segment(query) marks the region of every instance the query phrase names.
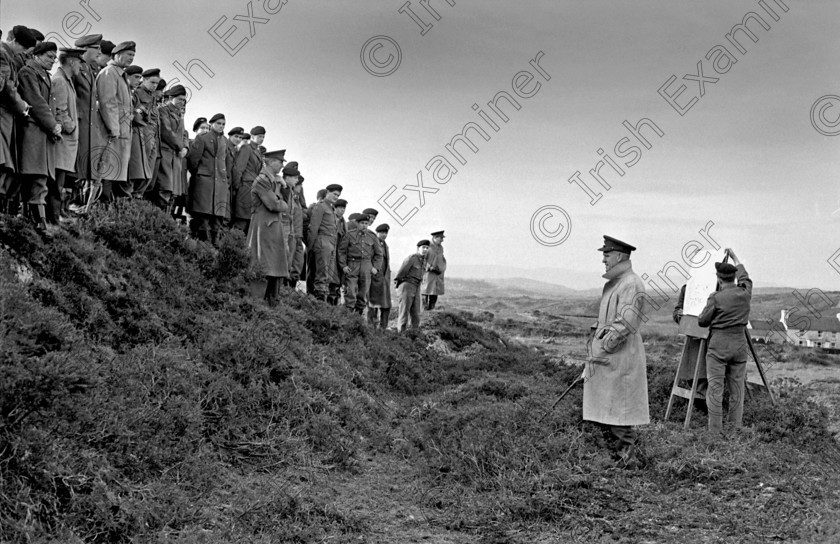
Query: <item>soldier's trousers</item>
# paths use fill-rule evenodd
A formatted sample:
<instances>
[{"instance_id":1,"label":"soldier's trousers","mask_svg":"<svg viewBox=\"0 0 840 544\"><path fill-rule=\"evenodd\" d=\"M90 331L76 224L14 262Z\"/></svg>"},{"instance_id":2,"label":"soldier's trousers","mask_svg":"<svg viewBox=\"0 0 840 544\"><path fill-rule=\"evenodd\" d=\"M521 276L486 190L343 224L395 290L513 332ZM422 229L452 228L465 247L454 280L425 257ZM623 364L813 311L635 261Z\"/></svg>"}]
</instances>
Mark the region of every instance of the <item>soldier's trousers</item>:
<instances>
[{"instance_id":1,"label":"soldier's trousers","mask_svg":"<svg viewBox=\"0 0 840 544\"><path fill-rule=\"evenodd\" d=\"M292 259L289 261L291 265L290 272L291 279L296 282L300 280L303 274L304 260L304 246L301 236L294 236L294 250Z\"/></svg>"},{"instance_id":2,"label":"soldier's trousers","mask_svg":"<svg viewBox=\"0 0 840 544\"><path fill-rule=\"evenodd\" d=\"M46 213L48 222L54 224L58 224L62 208L64 185L67 178L67 172L63 170L57 169L55 179L49 179L47 185L48 191Z\"/></svg>"},{"instance_id":3,"label":"soldier's trousers","mask_svg":"<svg viewBox=\"0 0 840 544\"><path fill-rule=\"evenodd\" d=\"M729 405L726 419L736 427L741 427L743 418L743 406L745 390L746 358L748 347L743 326L730 329L715 329L711 331L706 359L706 368L708 383L706 398L709 420L708 427L710 431L721 432L723 425L723 401L725 389L729 391Z\"/></svg>"},{"instance_id":4,"label":"soldier's trousers","mask_svg":"<svg viewBox=\"0 0 840 544\"><path fill-rule=\"evenodd\" d=\"M361 313L367 305L367 301L370 287L371 273L372 265L370 259L358 260L349 262L350 272L344 274L344 285L345 291L344 296L346 308Z\"/></svg>"},{"instance_id":5,"label":"soldier's trousers","mask_svg":"<svg viewBox=\"0 0 840 544\"><path fill-rule=\"evenodd\" d=\"M330 279L335 275L335 270L336 262L334 237L328 236L318 236L315 241L312 248L315 267L315 272L313 289L316 296L321 296L326 297L329 292Z\"/></svg>"},{"instance_id":6,"label":"soldier's trousers","mask_svg":"<svg viewBox=\"0 0 840 544\"><path fill-rule=\"evenodd\" d=\"M26 203L34 205L46 205L46 198L48 194L48 176L25 174L21 176L22 181L21 192L21 200Z\"/></svg>"},{"instance_id":7,"label":"soldier's trousers","mask_svg":"<svg viewBox=\"0 0 840 544\"><path fill-rule=\"evenodd\" d=\"M402 331L406 329L410 318L412 328L419 328L420 320L421 298L421 290L420 285L409 282L403 282L398 289L400 299L399 302L398 331Z\"/></svg>"}]
</instances>

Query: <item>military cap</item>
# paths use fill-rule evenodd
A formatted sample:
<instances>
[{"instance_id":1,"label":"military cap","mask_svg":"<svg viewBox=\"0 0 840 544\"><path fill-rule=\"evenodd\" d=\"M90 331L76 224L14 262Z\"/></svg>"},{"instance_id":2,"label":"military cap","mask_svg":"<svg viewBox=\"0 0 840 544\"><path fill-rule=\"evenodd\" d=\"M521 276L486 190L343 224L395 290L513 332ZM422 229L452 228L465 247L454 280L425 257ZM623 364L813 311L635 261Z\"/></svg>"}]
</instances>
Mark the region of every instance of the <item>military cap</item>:
<instances>
[{"instance_id":1,"label":"military cap","mask_svg":"<svg viewBox=\"0 0 840 544\"><path fill-rule=\"evenodd\" d=\"M326 191L329 192L335 192L335 191L339 192L339 193L343 191L343 187L341 185L337 184L331 184L326 187Z\"/></svg>"},{"instance_id":2,"label":"military cap","mask_svg":"<svg viewBox=\"0 0 840 544\"><path fill-rule=\"evenodd\" d=\"M81 59L85 52L85 50L80 48L65 48L63 47L59 49L63 56L68 57L72 57L76 58Z\"/></svg>"},{"instance_id":3,"label":"military cap","mask_svg":"<svg viewBox=\"0 0 840 544\"><path fill-rule=\"evenodd\" d=\"M266 159L282 161L286 150L276 150L274 151L267 151L263 153L263 158Z\"/></svg>"},{"instance_id":4,"label":"military cap","mask_svg":"<svg viewBox=\"0 0 840 544\"><path fill-rule=\"evenodd\" d=\"M135 42L131 41L124 41L115 46L112 50L111 53L112 56L122 52L129 51L136 51L136 46Z\"/></svg>"},{"instance_id":5,"label":"military cap","mask_svg":"<svg viewBox=\"0 0 840 544\"><path fill-rule=\"evenodd\" d=\"M334 206L337 207L345 207L345 209L347 205L347 201L344 199L339 199L335 202ZM358 215L356 214L350 214L353 215Z\"/></svg>"},{"instance_id":6,"label":"military cap","mask_svg":"<svg viewBox=\"0 0 840 544\"><path fill-rule=\"evenodd\" d=\"M422 240L417 243L417 247L426 246L430 246L431 244L431 242L429 240L425 239L423 240Z\"/></svg>"},{"instance_id":7,"label":"military cap","mask_svg":"<svg viewBox=\"0 0 840 544\"><path fill-rule=\"evenodd\" d=\"M125 74L130 76L133 75L141 74L143 70L142 67L135 65L131 65L127 67L126 66L125 70Z\"/></svg>"},{"instance_id":8,"label":"military cap","mask_svg":"<svg viewBox=\"0 0 840 544\"><path fill-rule=\"evenodd\" d=\"M250 130L250 134L253 135L265 135L266 131L264 127L260 126L255 126Z\"/></svg>"},{"instance_id":9,"label":"military cap","mask_svg":"<svg viewBox=\"0 0 840 544\"><path fill-rule=\"evenodd\" d=\"M367 214L363 213L359 214L359 219L358 217L357 222L365 222L370 223L372 218Z\"/></svg>"},{"instance_id":10,"label":"military cap","mask_svg":"<svg viewBox=\"0 0 840 544\"><path fill-rule=\"evenodd\" d=\"M173 86L169 89L164 92L164 96L169 97L186 96L186 90L183 85L178 84ZM197 131L197 126L193 129Z\"/></svg>"},{"instance_id":11,"label":"military cap","mask_svg":"<svg viewBox=\"0 0 840 544\"><path fill-rule=\"evenodd\" d=\"M102 40L103 36L102 34L90 34L80 38L75 41L74 46L81 48L94 47L98 46Z\"/></svg>"},{"instance_id":12,"label":"military cap","mask_svg":"<svg viewBox=\"0 0 840 544\"><path fill-rule=\"evenodd\" d=\"M233 136L240 135L240 136L244 133L244 129L243 127L239 127L237 126L232 129L228 132L228 136Z\"/></svg>"},{"instance_id":13,"label":"military cap","mask_svg":"<svg viewBox=\"0 0 840 544\"><path fill-rule=\"evenodd\" d=\"M32 52L32 56L37 56L49 52L54 52L58 49L56 43L47 41L48 42L41 42L35 46Z\"/></svg>"},{"instance_id":14,"label":"military cap","mask_svg":"<svg viewBox=\"0 0 840 544\"><path fill-rule=\"evenodd\" d=\"M716 262L715 267L717 274L718 278L724 281L730 281L734 280L736 276L737 270L736 266L729 263Z\"/></svg>"},{"instance_id":15,"label":"military cap","mask_svg":"<svg viewBox=\"0 0 840 544\"><path fill-rule=\"evenodd\" d=\"M597 250L604 252L617 251L628 255L637 248L610 236L604 235L604 245Z\"/></svg>"},{"instance_id":16,"label":"military cap","mask_svg":"<svg viewBox=\"0 0 840 544\"><path fill-rule=\"evenodd\" d=\"M351 221L358 221L361 214L357 213L353 213L348 216L348 220Z\"/></svg>"},{"instance_id":17,"label":"military cap","mask_svg":"<svg viewBox=\"0 0 840 544\"><path fill-rule=\"evenodd\" d=\"M376 232L387 232L390 230L390 226L386 223L385 223L378 225L375 229Z\"/></svg>"},{"instance_id":18,"label":"military cap","mask_svg":"<svg viewBox=\"0 0 840 544\"><path fill-rule=\"evenodd\" d=\"M112 42L104 39L99 43L101 53L105 54L110 56L116 45Z\"/></svg>"},{"instance_id":19,"label":"military cap","mask_svg":"<svg viewBox=\"0 0 840 544\"><path fill-rule=\"evenodd\" d=\"M217 121L222 120L226 120L224 114L220 113L216 114L210 118L209 123L214 123Z\"/></svg>"},{"instance_id":20,"label":"military cap","mask_svg":"<svg viewBox=\"0 0 840 544\"><path fill-rule=\"evenodd\" d=\"M42 41L45 39L45 35L41 32L38 30L33 28L29 28L30 33L32 34L36 41Z\"/></svg>"},{"instance_id":21,"label":"military cap","mask_svg":"<svg viewBox=\"0 0 840 544\"><path fill-rule=\"evenodd\" d=\"M244 131L241 135L241 139L244 140L250 140L251 135L249 133L245 132Z\"/></svg>"},{"instance_id":22,"label":"military cap","mask_svg":"<svg viewBox=\"0 0 840 544\"><path fill-rule=\"evenodd\" d=\"M25 26L21 25L15 25L12 29L11 33L17 43L26 49L35 46L37 41L31 30Z\"/></svg>"},{"instance_id":23,"label":"military cap","mask_svg":"<svg viewBox=\"0 0 840 544\"><path fill-rule=\"evenodd\" d=\"M288 176L292 177L301 175L297 167L297 163L288 163L283 169L282 172L283 176Z\"/></svg>"},{"instance_id":24,"label":"military cap","mask_svg":"<svg viewBox=\"0 0 840 544\"><path fill-rule=\"evenodd\" d=\"M156 91L163 91L166 87L167 83L166 80L165 80L161 78L158 83L156 87Z\"/></svg>"},{"instance_id":25,"label":"military cap","mask_svg":"<svg viewBox=\"0 0 840 544\"><path fill-rule=\"evenodd\" d=\"M142 72L142 74L144 78L151 77L160 76L160 69L158 68L151 68Z\"/></svg>"},{"instance_id":26,"label":"military cap","mask_svg":"<svg viewBox=\"0 0 840 544\"><path fill-rule=\"evenodd\" d=\"M377 216L378 215L378 211L376 209L370 208L364 209L362 213L369 215Z\"/></svg>"},{"instance_id":27,"label":"military cap","mask_svg":"<svg viewBox=\"0 0 840 544\"><path fill-rule=\"evenodd\" d=\"M444 237L444 231L442 230L440 231L438 231L430 233L432 237L438 237L436 236Z\"/></svg>"},{"instance_id":28,"label":"military cap","mask_svg":"<svg viewBox=\"0 0 840 544\"><path fill-rule=\"evenodd\" d=\"M206 117L200 117L195 120L193 127L193 132L197 132L202 124L208 121Z\"/></svg>"}]
</instances>

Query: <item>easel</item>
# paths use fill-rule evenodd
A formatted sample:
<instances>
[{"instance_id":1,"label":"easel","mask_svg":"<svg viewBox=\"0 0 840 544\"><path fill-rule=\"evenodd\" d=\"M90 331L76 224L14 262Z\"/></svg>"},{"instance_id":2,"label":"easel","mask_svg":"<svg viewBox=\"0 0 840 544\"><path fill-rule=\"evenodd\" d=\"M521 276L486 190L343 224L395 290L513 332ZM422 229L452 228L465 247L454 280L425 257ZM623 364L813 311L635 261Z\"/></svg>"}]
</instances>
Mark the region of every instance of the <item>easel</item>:
<instances>
[{"instance_id":1,"label":"easel","mask_svg":"<svg viewBox=\"0 0 840 544\"><path fill-rule=\"evenodd\" d=\"M708 328L700 327L698 323L698 318L694 316L683 315L680 321L680 333L686 336L679 365L675 377L665 415L666 422L670 416L675 396L689 400L684 425L684 431L689 428L695 399L705 399L705 394L698 392L698 380L706 378L705 362L709 332ZM771 399L771 403L775 406L776 402L771 389L767 381L763 367L752 342L749 330L745 328L746 341L763 383ZM679 379L687 379L688 375L692 375L692 385L690 390L679 386ZM744 392L751 397L745 377ZM696 360L691 360L696 349ZM727 262L729 257L727 253L723 262Z\"/></svg>"}]
</instances>

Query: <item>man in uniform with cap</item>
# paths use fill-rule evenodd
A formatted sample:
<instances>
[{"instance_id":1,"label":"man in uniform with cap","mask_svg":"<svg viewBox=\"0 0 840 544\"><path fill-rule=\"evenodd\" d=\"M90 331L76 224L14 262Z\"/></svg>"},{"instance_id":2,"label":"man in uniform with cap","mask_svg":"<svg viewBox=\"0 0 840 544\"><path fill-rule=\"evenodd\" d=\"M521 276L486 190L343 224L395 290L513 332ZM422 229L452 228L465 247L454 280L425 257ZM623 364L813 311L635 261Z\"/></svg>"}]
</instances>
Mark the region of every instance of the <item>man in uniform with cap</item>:
<instances>
[{"instance_id":1,"label":"man in uniform with cap","mask_svg":"<svg viewBox=\"0 0 840 544\"><path fill-rule=\"evenodd\" d=\"M160 126L157 93L158 86L161 80L159 68L151 68L142 71L142 78L140 86L134 90L134 107L141 110L141 114L144 125L140 127L140 133L147 158L147 163L149 167L149 178L145 186L134 186L135 197L142 198L146 192L154 185L154 179L158 169L160 154Z\"/></svg>"},{"instance_id":2,"label":"man in uniform with cap","mask_svg":"<svg viewBox=\"0 0 840 544\"><path fill-rule=\"evenodd\" d=\"M75 185L75 200L77 204L84 204L84 200L80 185L92 179L91 172L91 132L93 128L94 115L96 111L95 90L95 79L101 67L97 61L101 55L100 45L102 34L91 34L78 39L74 44L76 48L84 49L81 65L77 75L73 77L73 83L76 94L78 119L78 150L76 158L75 177L77 181Z\"/></svg>"},{"instance_id":3,"label":"man in uniform with cap","mask_svg":"<svg viewBox=\"0 0 840 544\"><path fill-rule=\"evenodd\" d=\"M53 224L58 224L64 208L64 192L65 182L75 172L78 147L78 128L77 99L75 89L72 81L74 76L78 75L85 50L76 48L61 48L59 56L59 67L51 79L52 97L55 103L56 113L56 121L61 124L61 139L56 143L55 154L55 180L48 184L47 209L47 221Z\"/></svg>"},{"instance_id":4,"label":"man in uniform with cap","mask_svg":"<svg viewBox=\"0 0 840 544\"><path fill-rule=\"evenodd\" d=\"M143 194L147 188L152 177L152 166L149 162L149 157L147 149L147 142L144 131L147 126L147 113L138 100L137 91L142 84L143 78L142 73L144 68L134 65L129 65L125 70L132 96L132 128L131 149L128 172L128 178L130 182L132 196L136 198L142 198Z\"/></svg>"},{"instance_id":5,"label":"man in uniform with cap","mask_svg":"<svg viewBox=\"0 0 840 544\"><path fill-rule=\"evenodd\" d=\"M646 357L640 330L642 323L648 320L648 301L643 282L632 270L630 254L636 247L609 236L605 236L602 248L606 283L603 290L598 315L591 341L590 360L584 370L583 420L598 423L606 439L614 442L620 468L635 468L640 465L635 452L637 436L633 426L650 423L646 371Z\"/></svg>"},{"instance_id":6,"label":"man in uniform with cap","mask_svg":"<svg viewBox=\"0 0 840 544\"><path fill-rule=\"evenodd\" d=\"M115 198L131 198L133 188L128 177L128 170L131 154L132 130L132 95L124 72L126 67L131 65L135 55L135 42L127 41L114 46L109 64L98 73L96 80L96 100L98 104L98 113L94 117L94 128L91 138L91 149L94 184L101 182L101 197L106 202L110 202ZM89 204L97 191L92 191Z\"/></svg>"},{"instance_id":7,"label":"man in uniform with cap","mask_svg":"<svg viewBox=\"0 0 840 544\"><path fill-rule=\"evenodd\" d=\"M749 349L745 330L749 319L752 288L753 283L743 265L731 249L727 248L726 253L735 264L715 262L719 290L709 295L706 306L698 317L698 325L709 328L706 361L706 372L708 383L706 398L708 413L708 428L711 433L719 435L723 432L723 399L725 387L729 389L729 407L727 420L736 429L742 427L747 353Z\"/></svg>"},{"instance_id":8,"label":"man in uniform with cap","mask_svg":"<svg viewBox=\"0 0 840 544\"><path fill-rule=\"evenodd\" d=\"M444 237L444 230L431 233L432 239L431 247L428 252L426 263L426 271L423 280L422 290L424 310L430 311L435 309L437 298L445 293L444 276L446 268L446 261L442 245Z\"/></svg>"},{"instance_id":9,"label":"man in uniform with cap","mask_svg":"<svg viewBox=\"0 0 840 544\"><path fill-rule=\"evenodd\" d=\"M193 230L199 240L210 241L213 246L217 245L219 228L230 216L230 191L228 177L232 164L224 131L226 120L223 114L217 113L209 120L210 130L203 134L198 135L189 149L187 159L192 178L190 182L188 207L190 215L194 218Z\"/></svg>"},{"instance_id":10,"label":"man in uniform with cap","mask_svg":"<svg viewBox=\"0 0 840 544\"><path fill-rule=\"evenodd\" d=\"M421 240L417 245L416 252L405 259L395 277L395 283L399 296L398 332L406 329L410 318L411 322L411 328L415 329L419 328L420 320L420 314L421 294L420 287L426 267L426 258L430 245L429 240Z\"/></svg>"},{"instance_id":11,"label":"man in uniform with cap","mask_svg":"<svg viewBox=\"0 0 840 544\"><path fill-rule=\"evenodd\" d=\"M345 274L342 266L340 265L338 251L336 251L336 265L334 275L330 280L329 293L327 301L332 305L338 305L341 300L341 291L344 284ZM338 199L335 204L336 222L337 220L336 233L336 248L340 246L342 240L347 233L348 229L348 223L344 217L346 211L347 201L344 199ZM355 221L354 216L360 215L355 213L350 215L350 222Z\"/></svg>"},{"instance_id":12,"label":"man in uniform with cap","mask_svg":"<svg viewBox=\"0 0 840 544\"><path fill-rule=\"evenodd\" d=\"M61 139L62 125L55 119L55 104L49 72L57 60L57 45L53 42L41 42L33 48L32 57L18 73L18 88L21 98L31 106L29 115L21 120L20 151L20 160L18 172L21 177L21 200L27 205L30 217L35 223L36 229L44 235L51 236L53 228L46 225L46 200L48 193L48 186L55 183L55 143Z\"/></svg>"},{"instance_id":13,"label":"man in uniform with cap","mask_svg":"<svg viewBox=\"0 0 840 544\"><path fill-rule=\"evenodd\" d=\"M334 205L343 190L342 186L337 184L331 184L326 187L326 192L324 200L316 204L312 210L309 225L309 237L308 244L314 256L315 274L313 287L315 298L327 302L330 280L335 276L336 258L336 229L337 225Z\"/></svg>"},{"instance_id":14,"label":"man in uniform with cap","mask_svg":"<svg viewBox=\"0 0 840 544\"><path fill-rule=\"evenodd\" d=\"M251 185L252 213L248 235L248 243L252 258L265 272L267 279L265 299L271 307L276 305L280 283L289 277L286 242L286 234L283 229L280 215L288 213L288 206L281 197L279 183L276 178L282 169L282 151L273 151L265 154L265 165Z\"/></svg>"},{"instance_id":15,"label":"man in uniform with cap","mask_svg":"<svg viewBox=\"0 0 840 544\"><path fill-rule=\"evenodd\" d=\"M387 223L383 223L375 229L383 253L382 266L378 273L371 276L371 282L369 294L368 315L369 322L374 328L387 329L391 305L391 284L390 251L386 241L390 228Z\"/></svg>"},{"instance_id":16,"label":"man in uniform with cap","mask_svg":"<svg viewBox=\"0 0 840 544\"><path fill-rule=\"evenodd\" d=\"M144 196L161 209L165 210L173 203L173 196L185 194L186 189L181 187L182 183L182 160L188 153L188 143L185 136L184 117L184 111L186 103L186 89L181 85L176 85L164 92L166 103L158 109L158 116L160 131L160 158L158 162L158 167L151 190Z\"/></svg>"},{"instance_id":17,"label":"man in uniform with cap","mask_svg":"<svg viewBox=\"0 0 840 544\"><path fill-rule=\"evenodd\" d=\"M291 162L283 167L282 173L281 196L288 206L288 211L281 216L286 235L287 258L289 265L289 277L287 281L288 286L296 288L300 275L296 267L296 255L298 251L298 243L302 236L302 209L295 189L299 183L300 175L297 162ZM302 246L299 260L302 261Z\"/></svg>"},{"instance_id":18,"label":"man in uniform with cap","mask_svg":"<svg viewBox=\"0 0 840 544\"><path fill-rule=\"evenodd\" d=\"M35 38L27 28L17 24L9 34L5 42L0 43L0 53L6 74L5 84L0 96L0 161L0 214L17 215L17 199L20 186L17 174L20 158L19 131L15 121L18 116L27 116L30 106L19 94L19 72L24 66L19 60L18 55L35 46Z\"/></svg>"},{"instance_id":19,"label":"man in uniform with cap","mask_svg":"<svg viewBox=\"0 0 840 544\"><path fill-rule=\"evenodd\" d=\"M315 273L316 269L315 262L315 253L309 244L310 236L310 231L309 226L311 217L315 206L319 203L323 201L326 195L326 189L319 189L316 193L316 201L309 205L304 213L303 222L303 226L304 238L306 246L305 251L305 264L306 290L307 294L314 296Z\"/></svg>"},{"instance_id":20,"label":"man in uniform with cap","mask_svg":"<svg viewBox=\"0 0 840 544\"><path fill-rule=\"evenodd\" d=\"M370 220L367 215L362 214L358 217L355 227L349 227L339 246L338 251L339 266L344 273L344 287L345 307L350 310L362 315L366 307L370 288L371 275L377 275L382 267L382 249L376 236L367 228Z\"/></svg>"},{"instance_id":21,"label":"man in uniform with cap","mask_svg":"<svg viewBox=\"0 0 840 544\"><path fill-rule=\"evenodd\" d=\"M259 146L263 143L266 132L262 126L256 126L250 130L250 140L237 151L231 173L231 200L232 204L231 217L232 227L247 233L250 219L250 190L252 182L261 171L263 159ZM285 162L285 150L279 150L275 153L281 162Z\"/></svg>"}]
</instances>

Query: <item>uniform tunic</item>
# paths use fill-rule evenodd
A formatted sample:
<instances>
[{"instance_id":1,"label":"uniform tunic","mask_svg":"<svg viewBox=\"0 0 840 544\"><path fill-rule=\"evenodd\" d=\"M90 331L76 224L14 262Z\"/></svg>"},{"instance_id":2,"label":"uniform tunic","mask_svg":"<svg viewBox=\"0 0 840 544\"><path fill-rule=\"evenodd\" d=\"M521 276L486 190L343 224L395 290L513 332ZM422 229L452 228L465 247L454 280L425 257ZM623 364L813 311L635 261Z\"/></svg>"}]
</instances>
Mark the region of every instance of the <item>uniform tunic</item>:
<instances>
[{"instance_id":1,"label":"uniform tunic","mask_svg":"<svg viewBox=\"0 0 840 544\"><path fill-rule=\"evenodd\" d=\"M315 273L313 286L316 294L325 295L329 292L329 286L331 279L335 276L336 264L336 234L337 222L333 204L325 200L315 204L310 215L308 245L313 253Z\"/></svg>"},{"instance_id":2,"label":"uniform tunic","mask_svg":"<svg viewBox=\"0 0 840 544\"><path fill-rule=\"evenodd\" d=\"M375 268L379 271L382 265L382 250L378 239L375 234L366 228L359 226L348 231L341 240L338 250L338 265L343 270L349 266L349 272L345 272L344 284L345 290L345 307L358 310L366 307L370 288L371 268Z\"/></svg>"},{"instance_id":3,"label":"uniform tunic","mask_svg":"<svg viewBox=\"0 0 840 544\"><path fill-rule=\"evenodd\" d=\"M648 319L649 310L643 281L632 271L630 260L618 263L603 276L607 279L601 298L597 327L592 343L591 361L586 365L583 400L583 419L613 426L628 426L646 424L650 422L649 412L645 352L640 330L642 323Z\"/></svg>"},{"instance_id":4,"label":"uniform tunic","mask_svg":"<svg viewBox=\"0 0 840 544\"><path fill-rule=\"evenodd\" d=\"M56 121L62 125L62 139L56 144L55 153L55 168L69 172L74 172L76 168L76 162L78 150L78 129L77 96L72 82L63 69L59 67L52 79L53 96L55 100L56 114Z\"/></svg>"},{"instance_id":5,"label":"uniform tunic","mask_svg":"<svg viewBox=\"0 0 840 544\"><path fill-rule=\"evenodd\" d=\"M416 253L407 257L403 262L395 277L400 298L399 302L398 331L406 330L410 318L412 328L418 328L420 323L421 292L420 286L427 263L424 257Z\"/></svg>"}]
</instances>

